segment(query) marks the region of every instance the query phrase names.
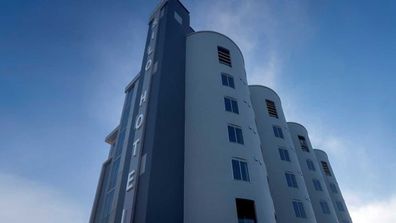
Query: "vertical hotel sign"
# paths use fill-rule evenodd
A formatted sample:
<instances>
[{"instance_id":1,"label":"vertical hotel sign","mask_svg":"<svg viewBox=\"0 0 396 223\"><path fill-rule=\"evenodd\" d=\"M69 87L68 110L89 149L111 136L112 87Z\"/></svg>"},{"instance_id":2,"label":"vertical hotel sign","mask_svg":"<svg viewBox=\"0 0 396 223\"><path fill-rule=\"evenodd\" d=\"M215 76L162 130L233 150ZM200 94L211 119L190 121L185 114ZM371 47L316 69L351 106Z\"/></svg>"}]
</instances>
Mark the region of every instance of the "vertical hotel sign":
<instances>
[{"instance_id":1,"label":"vertical hotel sign","mask_svg":"<svg viewBox=\"0 0 396 223\"><path fill-rule=\"evenodd\" d=\"M133 126L135 133L133 144L132 154L127 154L132 156L125 190L126 190L124 208L122 212L121 223L130 222L133 218L135 205L137 184L140 173L142 154L142 150L144 133L146 116L148 104L151 81L151 77L154 72L156 72L157 66L154 62L154 58L156 46L157 35L159 27L159 13L157 11L150 25L148 44L144 55L146 58L144 68L144 74L142 78L143 80L141 95L138 103L139 105L137 116L135 117ZM143 165L145 165L144 161Z\"/></svg>"}]
</instances>

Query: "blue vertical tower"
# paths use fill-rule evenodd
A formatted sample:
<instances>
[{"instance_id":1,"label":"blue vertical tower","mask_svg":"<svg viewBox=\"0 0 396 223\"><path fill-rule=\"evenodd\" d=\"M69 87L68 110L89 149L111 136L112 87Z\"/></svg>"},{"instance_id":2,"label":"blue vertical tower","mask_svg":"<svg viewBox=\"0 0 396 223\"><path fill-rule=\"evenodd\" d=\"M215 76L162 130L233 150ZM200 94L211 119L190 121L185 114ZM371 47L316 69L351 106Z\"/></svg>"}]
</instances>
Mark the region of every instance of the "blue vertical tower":
<instances>
[{"instance_id":1,"label":"blue vertical tower","mask_svg":"<svg viewBox=\"0 0 396 223\"><path fill-rule=\"evenodd\" d=\"M171 222L176 223L183 222L183 193L184 171L184 136L185 70L186 34L193 32L189 24L189 12L178 0L167 0L160 3L150 17L145 49L141 68L139 73L126 88L126 96L120 124L105 140L111 145L110 155L103 165L91 215L90 222L95 223Z\"/></svg>"}]
</instances>

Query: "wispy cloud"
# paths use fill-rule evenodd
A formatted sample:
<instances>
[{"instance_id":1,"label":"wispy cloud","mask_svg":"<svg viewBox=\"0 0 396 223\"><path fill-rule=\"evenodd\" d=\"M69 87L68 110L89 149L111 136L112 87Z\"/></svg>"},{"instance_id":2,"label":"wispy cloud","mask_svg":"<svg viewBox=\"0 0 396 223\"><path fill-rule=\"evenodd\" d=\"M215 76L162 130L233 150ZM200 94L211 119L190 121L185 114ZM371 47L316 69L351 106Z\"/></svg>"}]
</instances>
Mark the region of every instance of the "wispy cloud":
<instances>
[{"instance_id":1,"label":"wispy cloud","mask_svg":"<svg viewBox=\"0 0 396 223\"><path fill-rule=\"evenodd\" d=\"M74 202L54 188L17 176L8 174L0 173L0 222L25 223L25 222L38 223L84 223L88 220L87 214L89 210Z\"/></svg>"}]
</instances>

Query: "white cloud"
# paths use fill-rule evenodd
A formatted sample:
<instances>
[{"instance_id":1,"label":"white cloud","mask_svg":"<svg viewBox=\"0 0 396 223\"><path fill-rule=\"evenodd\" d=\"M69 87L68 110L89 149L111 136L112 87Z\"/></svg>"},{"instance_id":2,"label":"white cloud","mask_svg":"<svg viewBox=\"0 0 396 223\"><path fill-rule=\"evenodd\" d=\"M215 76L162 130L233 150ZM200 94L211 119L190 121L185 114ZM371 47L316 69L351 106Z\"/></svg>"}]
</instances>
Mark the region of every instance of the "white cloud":
<instances>
[{"instance_id":1,"label":"white cloud","mask_svg":"<svg viewBox=\"0 0 396 223\"><path fill-rule=\"evenodd\" d=\"M88 210L60 193L55 189L24 178L13 175L0 173L0 222L19 223L24 223L28 222L33 223L83 223L87 222L87 216Z\"/></svg>"},{"instance_id":2,"label":"white cloud","mask_svg":"<svg viewBox=\"0 0 396 223\"><path fill-rule=\"evenodd\" d=\"M396 195L391 196L387 198L380 200L368 202L363 202L356 196L345 194L346 198L349 198L350 202L349 209L350 214L352 218L353 222L360 223L371 223L375 222L386 223L396 223Z\"/></svg>"}]
</instances>

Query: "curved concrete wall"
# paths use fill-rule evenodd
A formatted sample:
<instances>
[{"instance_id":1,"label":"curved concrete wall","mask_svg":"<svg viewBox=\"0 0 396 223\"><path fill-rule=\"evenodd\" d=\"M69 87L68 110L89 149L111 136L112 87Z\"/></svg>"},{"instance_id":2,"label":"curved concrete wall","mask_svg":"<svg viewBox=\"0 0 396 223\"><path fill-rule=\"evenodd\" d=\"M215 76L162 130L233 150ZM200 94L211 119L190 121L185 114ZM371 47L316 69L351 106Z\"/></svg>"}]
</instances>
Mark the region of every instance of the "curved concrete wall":
<instances>
[{"instance_id":1,"label":"curved concrete wall","mask_svg":"<svg viewBox=\"0 0 396 223\"><path fill-rule=\"evenodd\" d=\"M341 223L352 223L352 220L348 211L346 204L342 195L341 191L330 163L328 157L328 156L324 151L316 149L314 149L314 152L321 170L323 176L326 183L326 186L329 192L331 200L332 200L334 208L336 212L338 220ZM328 166L331 175L326 174L322 166L321 162L326 162ZM342 208L340 211L339 205L341 204ZM334 185L334 189L330 188L333 187L330 185ZM341 203L339 204L336 203Z\"/></svg>"},{"instance_id":2,"label":"curved concrete wall","mask_svg":"<svg viewBox=\"0 0 396 223\"><path fill-rule=\"evenodd\" d=\"M238 223L235 198L249 199L255 201L255 210L258 222L267 223L275 223L275 215L268 184L266 168L260 150L260 140L257 132L247 84L243 57L238 47L228 38L218 33L212 32L197 32L187 36L186 65L186 91L185 114L185 161L184 184L184 223L221 222ZM233 179L232 158L240 158L247 162L251 182L239 181ZM244 144L230 143L228 136L228 123L240 126L243 132ZM218 46L229 49L231 55L232 67L219 63L217 50ZM234 98L238 101L239 114L225 111L224 100L225 95ZM222 85L221 75L222 71L232 75L235 83L235 89Z\"/></svg>"},{"instance_id":3,"label":"curved concrete wall","mask_svg":"<svg viewBox=\"0 0 396 223\"><path fill-rule=\"evenodd\" d=\"M320 167L317 160L309 138L308 133L305 127L300 124L292 122L288 122L288 126L300 165L303 174L314 211L317 222L324 223L338 223L338 221L335 210L328 191L325 181L321 172ZM306 149L302 149L299 137L300 136L304 137L306 141ZM317 180L320 184L321 190L316 190L314 185L313 180ZM322 210L323 203L327 204L329 212ZM309 169L308 165L309 160L313 163L313 168Z\"/></svg>"},{"instance_id":4,"label":"curved concrete wall","mask_svg":"<svg viewBox=\"0 0 396 223\"><path fill-rule=\"evenodd\" d=\"M279 96L272 90L263 86L252 85L250 89L252 103L256 116L256 121L262 145L262 154L268 171L270 188L276 212L278 223L316 223L314 214L301 170L295 150L289 134L287 124L283 112ZM296 217L292 202L296 200L301 201L305 210L306 218ZM270 100L274 102L278 114L278 118L270 117L266 105L266 100ZM287 172L295 175L298 188L288 187L285 175ZM280 159L279 148L287 150L291 161L284 161ZM284 138L278 138L274 136L273 125L279 126L283 132Z\"/></svg>"}]
</instances>

